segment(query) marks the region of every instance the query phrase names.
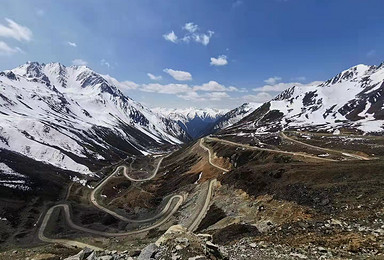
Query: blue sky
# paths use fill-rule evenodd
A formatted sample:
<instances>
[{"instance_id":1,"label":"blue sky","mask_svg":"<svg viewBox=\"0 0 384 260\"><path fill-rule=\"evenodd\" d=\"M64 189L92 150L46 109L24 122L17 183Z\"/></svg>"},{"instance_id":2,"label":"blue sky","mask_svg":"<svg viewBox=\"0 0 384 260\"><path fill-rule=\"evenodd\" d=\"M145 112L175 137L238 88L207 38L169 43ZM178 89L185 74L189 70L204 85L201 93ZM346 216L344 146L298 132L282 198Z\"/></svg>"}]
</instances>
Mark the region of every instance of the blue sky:
<instances>
[{"instance_id":1,"label":"blue sky","mask_svg":"<svg viewBox=\"0 0 384 260\"><path fill-rule=\"evenodd\" d=\"M384 4L382 0L211 0L142 0L86 1L72 0L40 1L2 0L0 11L0 70L10 69L28 61L51 62L60 62L66 65L85 64L99 73L108 74L126 83L125 94L151 107L159 106L168 107L206 107L231 108L248 101L263 102L269 99L285 88L294 84L307 84L328 79L341 71L357 64L378 64L384 61Z\"/></svg>"}]
</instances>

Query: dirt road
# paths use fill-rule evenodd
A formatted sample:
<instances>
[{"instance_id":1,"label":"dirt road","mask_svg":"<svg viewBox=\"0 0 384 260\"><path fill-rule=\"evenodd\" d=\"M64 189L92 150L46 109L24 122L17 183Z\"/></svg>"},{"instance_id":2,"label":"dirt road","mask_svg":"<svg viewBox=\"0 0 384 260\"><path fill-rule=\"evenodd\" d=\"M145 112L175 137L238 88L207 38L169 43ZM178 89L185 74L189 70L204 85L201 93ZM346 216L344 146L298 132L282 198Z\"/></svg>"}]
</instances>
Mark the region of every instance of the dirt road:
<instances>
[{"instance_id":1,"label":"dirt road","mask_svg":"<svg viewBox=\"0 0 384 260\"><path fill-rule=\"evenodd\" d=\"M209 184L208 187L205 200L203 206L200 211L199 213L187 229L192 232L196 230L201 222L202 220L205 216L209 208L209 206L212 196L213 192L213 188L216 183L216 179L212 179Z\"/></svg>"},{"instance_id":2,"label":"dirt road","mask_svg":"<svg viewBox=\"0 0 384 260\"><path fill-rule=\"evenodd\" d=\"M182 195L173 195L168 201L165 207L156 215L150 218L141 220L134 220L126 218L98 204L95 195L98 190L105 185L106 182L111 178L123 167L127 178L132 180L128 175L126 172L126 166L119 166L114 170L112 174L103 180L92 192L90 196L90 199L93 204L100 209L124 221L140 223L152 221L159 218L162 218L153 224L142 229L125 232L106 232L95 230L80 226L74 223L71 218L70 209L67 204L59 204L52 207L46 212L38 233L38 238L45 242L61 244L65 246L82 248L87 247L96 250L102 250L102 249L94 246L73 240L48 238L43 234L46 228L49 220L54 210L58 208L63 208L65 215L65 219L70 227L84 232L109 237L124 236L142 233L148 231L164 224L178 209L185 199ZM139 180L133 180L134 181L146 181L155 177L160 167L162 160L166 157L162 157L159 161L152 175L147 178ZM177 200L176 204L168 214L166 214L175 200ZM68 197L68 192L66 197ZM70 191L69 187L68 191Z\"/></svg>"},{"instance_id":3,"label":"dirt road","mask_svg":"<svg viewBox=\"0 0 384 260\"><path fill-rule=\"evenodd\" d=\"M201 148L202 148L208 152L208 160L209 162L212 166L217 168L225 172L228 172L229 170L222 167L216 164L212 161L212 156L213 158L211 150L203 144L204 138L201 138L199 144Z\"/></svg>"},{"instance_id":4,"label":"dirt road","mask_svg":"<svg viewBox=\"0 0 384 260\"><path fill-rule=\"evenodd\" d=\"M280 134L282 138L299 144L305 146L318 150L328 152L338 153L342 155L346 156L360 160L371 160L371 158L354 154L347 153L340 151L332 149L320 147L314 145L308 144L298 140L291 138L284 134L284 132L280 132L282 133Z\"/></svg>"},{"instance_id":5,"label":"dirt road","mask_svg":"<svg viewBox=\"0 0 384 260\"><path fill-rule=\"evenodd\" d=\"M114 172L100 183L95 188L91 193L90 196L90 200L92 204L101 210L121 220L126 222L139 223L143 223L152 221L160 217L165 214L168 210L172 203L172 199L179 195L176 195L172 196L168 201L165 207L156 215L150 218L146 219L139 220L131 219L125 217L99 204L96 198L96 195L99 190L113 177L118 173L121 168L122 168L124 172L124 176L129 180L138 182L141 181L146 181L150 180L155 177L159 169L162 162L165 157L162 157L159 161L154 171L150 177L142 179L134 179L130 177L127 173L127 167L125 166L120 166L116 168ZM131 166L133 162L132 160L130 167L131 169L132 167Z\"/></svg>"},{"instance_id":6,"label":"dirt road","mask_svg":"<svg viewBox=\"0 0 384 260\"><path fill-rule=\"evenodd\" d=\"M293 152L277 150L265 148L262 148L248 145L234 142L217 138L213 137L206 137L207 139L223 143L230 145L241 147L248 149L255 150L266 151L274 153L278 153L290 155L299 156L301 157L315 159L321 161L338 161L331 159L318 157L313 155L310 155L302 153Z\"/></svg>"}]
</instances>

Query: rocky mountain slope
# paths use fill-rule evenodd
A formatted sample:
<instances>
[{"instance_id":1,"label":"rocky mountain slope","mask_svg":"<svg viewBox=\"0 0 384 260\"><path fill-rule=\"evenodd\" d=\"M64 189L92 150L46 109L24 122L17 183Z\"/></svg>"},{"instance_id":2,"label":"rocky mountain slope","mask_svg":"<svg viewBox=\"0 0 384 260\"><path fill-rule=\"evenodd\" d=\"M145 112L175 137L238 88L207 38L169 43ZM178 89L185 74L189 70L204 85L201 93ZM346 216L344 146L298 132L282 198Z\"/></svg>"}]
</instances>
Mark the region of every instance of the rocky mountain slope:
<instances>
[{"instance_id":1,"label":"rocky mountain slope","mask_svg":"<svg viewBox=\"0 0 384 260\"><path fill-rule=\"evenodd\" d=\"M169 118L169 119L177 121L182 128L193 138L197 138L204 135L209 134L209 132L212 127L222 116L229 111L225 109L215 109L211 108L199 109L195 108L177 109L155 108L153 110L164 116Z\"/></svg>"},{"instance_id":2,"label":"rocky mountain slope","mask_svg":"<svg viewBox=\"0 0 384 260\"><path fill-rule=\"evenodd\" d=\"M66 67L58 63L42 64L34 62L29 62L19 67L11 70L0 72L0 162L7 173L11 172L6 165L26 158L45 163L59 169L91 175L93 171L113 162L125 158L129 153L137 155L151 153L170 146L180 144L190 139L185 131L174 121L159 115L123 94L120 89L124 88L124 84L109 76L99 74L84 66L74 66ZM13 160L9 159L12 154Z\"/></svg>"},{"instance_id":3,"label":"rocky mountain slope","mask_svg":"<svg viewBox=\"0 0 384 260\"><path fill-rule=\"evenodd\" d=\"M259 103L244 103L244 104L240 106L229 111L225 114L218 120L216 121L211 130L211 132L214 132L223 129L232 125L236 123L257 109L261 104Z\"/></svg>"},{"instance_id":4,"label":"rocky mountain slope","mask_svg":"<svg viewBox=\"0 0 384 260\"><path fill-rule=\"evenodd\" d=\"M271 101L264 104L252 113L224 131L228 133L234 133L254 131L260 133L264 132L277 131L284 129L292 129L322 131L337 133L341 131L352 131L362 133L382 133L384 124L384 63L378 66L357 65L340 73L322 84L315 86L295 86L284 91L277 96Z\"/></svg>"}]
</instances>

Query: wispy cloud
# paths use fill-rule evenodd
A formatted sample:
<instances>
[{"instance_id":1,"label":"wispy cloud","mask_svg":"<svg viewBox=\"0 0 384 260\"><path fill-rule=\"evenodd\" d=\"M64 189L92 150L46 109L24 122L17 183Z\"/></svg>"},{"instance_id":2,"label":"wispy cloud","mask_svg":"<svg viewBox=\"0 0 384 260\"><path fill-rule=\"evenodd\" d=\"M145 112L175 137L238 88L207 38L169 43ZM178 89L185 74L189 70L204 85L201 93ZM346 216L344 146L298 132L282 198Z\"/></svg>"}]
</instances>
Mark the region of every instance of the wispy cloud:
<instances>
[{"instance_id":1,"label":"wispy cloud","mask_svg":"<svg viewBox=\"0 0 384 260\"><path fill-rule=\"evenodd\" d=\"M376 52L377 51L373 49L369 51L368 51L366 55L367 57L371 57L375 56Z\"/></svg>"},{"instance_id":2,"label":"wispy cloud","mask_svg":"<svg viewBox=\"0 0 384 260\"><path fill-rule=\"evenodd\" d=\"M231 97L225 92L213 92L201 94L195 91L190 91L183 94L178 95L178 97L188 101L218 101Z\"/></svg>"},{"instance_id":3,"label":"wispy cloud","mask_svg":"<svg viewBox=\"0 0 384 260\"><path fill-rule=\"evenodd\" d=\"M67 45L73 47L77 47L77 44L75 42L71 42L69 41L68 40Z\"/></svg>"},{"instance_id":4,"label":"wispy cloud","mask_svg":"<svg viewBox=\"0 0 384 260\"><path fill-rule=\"evenodd\" d=\"M300 76L298 77L292 78L293 81L297 81L301 82L306 81L306 77L304 76Z\"/></svg>"},{"instance_id":5,"label":"wispy cloud","mask_svg":"<svg viewBox=\"0 0 384 260\"><path fill-rule=\"evenodd\" d=\"M191 88L186 84L165 84L165 85L157 83L152 83L150 84L144 84L140 86L140 90L146 92L153 92L167 94L172 94L185 93L191 91Z\"/></svg>"},{"instance_id":6,"label":"wispy cloud","mask_svg":"<svg viewBox=\"0 0 384 260\"><path fill-rule=\"evenodd\" d=\"M206 46L207 45L209 44L210 40L214 33L213 31L209 31L206 33L194 33L185 35L182 39L185 42L190 42L191 40Z\"/></svg>"},{"instance_id":7,"label":"wispy cloud","mask_svg":"<svg viewBox=\"0 0 384 260\"><path fill-rule=\"evenodd\" d=\"M162 79L162 76L158 75L160 76L153 75L155 74L147 73L147 75L151 80L158 81Z\"/></svg>"},{"instance_id":8,"label":"wispy cloud","mask_svg":"<svg viewBox=\"0 0 384 260\"><path fill-rule=\"evenodd\" d=\"M243 100L247 102L263 103L271 100L273 97L272 95L266 92L261 92L255 95L246 95L241 98Z\"/></svg>"},{"instance_id":9,"label":"wispy cloud","mask_svg":"<svg viewBox=\"0 0 384 260\"><path fill-rule=\"evenodd\" d=\"M179 43L181 42L188 43L192 41L199 43L200 43L205 46L209 44L211 38L214 34L214 31L210 30L209 30L205 33L201 33L198 25L193 23L194 22L189 22L182 26L182 29L187 32L180 38L175 34L174 30L169 33L163 35L163 38L168 41L175 43Z\"/></svg>"},{"instance_id":10,"label":"wispy cloud","mask_svg":"<svg viewBox=\"0 0 384 260\"><path fill-rule=\"evenodd\" d=\"M169 32L171 33L165 34L164 33L163 38L168 41L175 43L176 43L178 42L178 38L174 32L174 31Z\"/></svg>"},{"instance_id":11,"label":"wispy cloud","mask_svg":"<svg viewBox=\"0 0 384 260\"><path fill-rule=\"evenodd\" d=\"M110 63L106 60L105 59L101 59L100 63L103 67L104 66L108 68L111 68L112 67Z\"/></svg>"},{"instance_id":12,"label":"wispy cloud","mask_svg":"<svg viewBox=\"0 0 384 260\"><path fill-rule=\"evenodd\" d=\"M280 81L282 80L282 78L277 76L273 76L275 77L271 77L263 81L266 83L271 85L275 84Z\"/></svg>"},{"instance_id":13,"label":"wispy cloud","mask_svg":"<svg viewBox=\"0 0 384 260\"><path fill-rule=\"evenodd\" d=\"M209 91L213 92L220 91L239 92L242 91L237 88L233 86L231 86L227 87L215 81L210 81L207 83L205 83L201 85L197 85L193 87L193 90L196 91Z\"/></svg>"},{"instance_id":14,"label":"wispy cloud","mask_svg":"<svg viewBox=\"0 0 384 260\"><path fill-rule=\"evenodd\" d=\"M210 65L217 66L223 66L228 64L227 57L226 55L221 55L216 58L212 57L209 59L211 60Z\"/></svg>"},{"instance_id":15,"label":"wispy cloud","mask_svg":"<svg viewBox=\"0 0 384 260\"><path fill-rule=\"evenodd\" d=\"M2 41L0 41L0 55L11 55L17 53L22 53L23 51L18 47L11 47L6 43Z\"/></svg>"},{"instance_id":16,"label":"wispy cloud","mask_svg":"<svg viewBox=\"0 0 384 260\"><path fill-rule=\"evenodd\" d=\"M226 87L220 84L215 81L211 81L207 83L197 86L191 86L187 84L183 83L159 84L161 83L138 84L133 82L127 81L119 83L113 78L109 77L109 80L121 89L124 90L128 90L135 89L139 91L145 92L175 95L179 98L186 100L199 102L202 101L218 101L226 99L233 99L228 93L234 91L238 92L242 92L243 90L232 86Z\"/></svg>"},{"instance_id":17,"label":"wispy cloud","mask_svg":"<svg viewBox=\"0 0 384 260\"><path fill-rule=\"evenodd\" d=\"M188 31L188 32L192 33L196 32L199 28L198 25L197 25L192 22L188 22L190 23L187 23L182 27L183 29Z\"/></svg>"},{"instance_id":18,"label":"wispy cloud","mask_svg":"<svg viewBox=\"0 0 384 260\"><path fill-rule=\"evenodd\" d=\"M30 41L32 38L32 31L27 27L20 25L12 20L7 18L6 19L7 25L0 24L0 37L11 38L15 39L19 41Z\"/></svg>"},{"instance_id":19,"label":"wispy cloud","mask_svg":"<svg viewBox=\"0 0 384 260\"><path fill-rule=\"evenodd\" d=\"M237 0L233 2L232 7L235 8L240 6L244 3L243 2L242 0Z\"/></svg>"},{"instance_id":20,"label":"wispy cloud","mask_svg":"<svg viewBox=\"0 0 384 260\"><path fill-rule=\"evenodd\" d=\"M72 59L72 64L78 66L85 66L89 63L87 61L80 59L74 59L73 61Z\"/></svg>"},{"instance_id":21,"label":"wispy cloud","mask_svg":"<svg viewBox=\"0 0 384 260\"><path fill-rule=\"evenodd\" d=\"M181 81L187 81L192 80L192 76L189 72L177 70L169 69L167 68L163 70L163 71L171 76L176 80Z\"/></svg>"},{"instance_id":22,"label":"wispy cloud","mask_svg":"<svg viewBox=\"0 0 384 260\"><path fill-rule=\"evenodd\" d=\"M214 101L218 101L223 99L231 97L225 92L211 92L213 93L208 93L204 96L210 100Z\"/></svg>"},{"instance_id":23,"label":"wispy cloud","mask_svg":"<svg viewBox=\"0 0 384 260\"><path fill-rule=\"evenodd\" d=\"M118 81L114 78L108 75L104 75L104 78L121 89L122 90L132 90L137 89L141 86L140 85L134 82L130 81L126 81L120 82Z\"/></svg>"}]
</instances>

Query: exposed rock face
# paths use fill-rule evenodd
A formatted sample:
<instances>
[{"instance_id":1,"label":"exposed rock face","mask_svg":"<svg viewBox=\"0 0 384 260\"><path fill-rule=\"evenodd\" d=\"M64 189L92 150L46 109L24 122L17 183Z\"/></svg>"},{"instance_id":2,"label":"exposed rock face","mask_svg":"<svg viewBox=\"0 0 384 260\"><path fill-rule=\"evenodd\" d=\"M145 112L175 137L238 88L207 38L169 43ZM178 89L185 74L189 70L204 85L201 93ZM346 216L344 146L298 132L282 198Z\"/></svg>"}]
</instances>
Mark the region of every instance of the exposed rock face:
<instances>
[{"instance_id":1,"label":"exposed rock face","mask_svg":"<svg viewBox=\"0 0 384 260\"><path fill-rule=\"evenodd\" d=\"M217 260L222 259L229 259L222 251L224 249L212 243L212 236L205 234L194 234L188 231L183 227L179 225L175 225L170 227L165 234L160 237L157 241L146 246L137 257L131 257L127 251L122 253L107 251L95 252L88 249L84 249L74 256L66 258L66 260L84 260L129 259L145 260L158 259L187 259L191 260L206 259L213 259Z\"/></svg>"},{"instance_id":2,"label":"exposed rock face","mask_svg":"<svg viewBox=\"0 0 384 260\"><path fill-rule=\"evenodd\" d=\"M319 85L311 86L294 86L282 92L272 100L263 105L231 127L223 131L223 134L238 133L241 131L255 131L259 133L279 131L283 129L295 129L333 132L339 129L348 129L363 133L384 133L384 63L379 66L358 65L340 73L331 79Z\"/></svg>"}]
</instances>

